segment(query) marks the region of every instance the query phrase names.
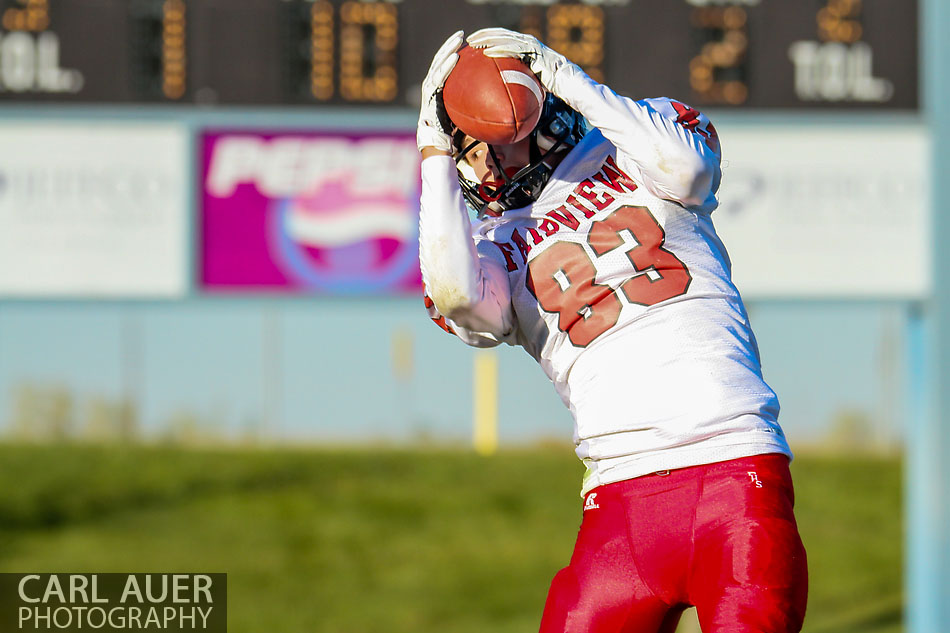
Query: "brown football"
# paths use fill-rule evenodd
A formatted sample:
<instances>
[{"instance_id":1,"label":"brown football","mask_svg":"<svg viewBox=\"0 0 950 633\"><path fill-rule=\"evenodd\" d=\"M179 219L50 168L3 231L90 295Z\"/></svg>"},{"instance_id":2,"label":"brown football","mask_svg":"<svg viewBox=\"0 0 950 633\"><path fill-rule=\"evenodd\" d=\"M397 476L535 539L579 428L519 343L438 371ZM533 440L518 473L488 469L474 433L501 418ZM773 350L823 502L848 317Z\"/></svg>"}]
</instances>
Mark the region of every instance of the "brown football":
<instances>
[{"instance_id":1,"label":"brown football","mask_svg":"<svg viewBox=\"0 0 950 633\"><path fill-rule=\"evenodd\" d=\"M480 50L465 45L459 52L459 60L444 84L443 98L447 114L454 124L466 134L480 141L501 145L516 143L526 137L535 127L540 117L544 99L544 90L539 81L527 65L517 58L488 58Z\"/></svg>"}]
</instances>

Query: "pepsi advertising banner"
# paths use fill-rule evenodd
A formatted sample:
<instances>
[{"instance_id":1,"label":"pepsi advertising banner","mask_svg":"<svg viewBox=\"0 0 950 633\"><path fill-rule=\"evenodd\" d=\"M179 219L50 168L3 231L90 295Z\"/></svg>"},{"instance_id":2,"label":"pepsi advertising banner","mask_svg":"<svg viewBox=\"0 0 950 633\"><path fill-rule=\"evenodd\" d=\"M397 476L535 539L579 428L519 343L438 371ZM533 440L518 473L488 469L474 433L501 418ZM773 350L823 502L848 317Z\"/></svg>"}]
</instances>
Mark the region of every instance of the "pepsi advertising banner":
<instances>
[{"instance_id":1,"label":"pepsi advertising banner","mask_svg":"<svg viewBox=\"0 0 950 633\"><path fill-rule=\"evenodd\" d=\"M201 139L202 190L201 194L200 283L205 291L353 295L380 294L415 294L421 290L417 240L420 179L420 159L412 133L352 134L332 132L265 132L243 130L203 132Z\"/></svg>"}]
</instances>

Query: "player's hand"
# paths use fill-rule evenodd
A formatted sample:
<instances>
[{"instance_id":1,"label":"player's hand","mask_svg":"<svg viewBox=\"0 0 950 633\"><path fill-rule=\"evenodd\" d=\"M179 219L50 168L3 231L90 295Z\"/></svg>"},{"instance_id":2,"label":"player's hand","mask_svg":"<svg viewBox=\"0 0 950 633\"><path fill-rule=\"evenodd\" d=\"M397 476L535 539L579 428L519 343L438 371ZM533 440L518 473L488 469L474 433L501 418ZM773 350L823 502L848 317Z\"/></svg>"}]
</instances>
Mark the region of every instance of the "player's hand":
<instances>
[{"instance_id":1,"label":"player's hand","mask_svg":"<svg viewBox=\"0 0 950 633\"><path fill-rule=\"evenodd\" d=\"M501 28L487 28L475 32L466 39L471 47L483 49L483 53L489 57L517 57L526 62L547 90L559 96L556 84L556 77L559 71L568 66L575 66L567 58L542 43L535 37Z\"/></svg>"},{"instance_id":2,"label":"player's hand","mask_svg":"<svg viewBox=\"0 0 950 633\"><path fill-rule=\"evenodd\" d=\"M443 111L440 119L440 111L443 107L441 103L440 94L448 76L458 60L457 50L463 45L464 33L460 30L450 36L435 54L427 74L422 84L422 96L420 114L417 130L417 145L420 151L424 148L433 148L441 152L451 154L453 149L451 136L441 122L448 119Z\"/></svg>"}]
</instances>

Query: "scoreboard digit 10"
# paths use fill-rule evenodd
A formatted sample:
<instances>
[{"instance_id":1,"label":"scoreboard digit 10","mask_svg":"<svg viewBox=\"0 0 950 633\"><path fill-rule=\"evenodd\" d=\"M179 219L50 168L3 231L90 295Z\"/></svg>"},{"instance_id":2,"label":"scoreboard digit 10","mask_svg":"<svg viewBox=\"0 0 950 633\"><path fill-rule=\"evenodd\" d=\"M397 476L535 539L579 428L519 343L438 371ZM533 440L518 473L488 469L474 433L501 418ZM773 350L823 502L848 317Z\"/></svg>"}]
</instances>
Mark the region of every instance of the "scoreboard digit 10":
<instances>
[{"instance_id":1,"label":"scoreboard digit 10","mask_svg":"<svg viewBox=\"0 0 950 633\"><path fill-rule=\"evenodd\" d=\"M620 93L634 97L673 96L703 107L914 110L918 108L917 0L165 0L0 0L0 102L109 103L152 103L261 106L352 105L412 107L418 102L418 87L436 49L449 34L460 28L469 33L486 26L503 26L535 35Z\"/></svg>"}]
</instances>

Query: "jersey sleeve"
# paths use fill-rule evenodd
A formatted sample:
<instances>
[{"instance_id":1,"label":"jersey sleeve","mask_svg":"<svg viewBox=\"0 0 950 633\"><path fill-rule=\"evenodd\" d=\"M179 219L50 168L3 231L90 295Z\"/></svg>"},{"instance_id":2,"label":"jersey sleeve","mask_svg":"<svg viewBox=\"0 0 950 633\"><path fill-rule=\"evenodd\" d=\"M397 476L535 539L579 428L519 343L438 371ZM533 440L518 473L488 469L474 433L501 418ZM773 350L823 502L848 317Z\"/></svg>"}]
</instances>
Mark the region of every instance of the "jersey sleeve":
<instances>
[{"instance_id":1,"label":"jersey sleeve","mask_svg":"<svg viewBox=\"0 0 950 633\"><path fill-rule=\"evenodd\" d=\"M556 95L581 114L617 148L617 161L655 196L676 202L694 211L711 212L718 204L715 196L721 180L721 153L717 133L708 118L689 106L667 98L648 99L637 101L618 95L608 87L594 81L575 65L569 63L558 75L556 81Z\"/></svg>"},{"instance_id":2,"label":"jersey sleeve","mask_svg":"<svg viewBox=\"0 0 950 633\"><path fill-rule=\"evenodd\" d=\"M515 328L507 273L503 265L491 257L479 253L472 232L472 224L459 187L454 160L447 156L433 156L422 161L422 189L420 209L420 261L426 293L426 305L431 317L468 344L481 347L495 345L511 338Z\"/></svg>"},{"instance_id":3,"label":"jersey sleeve","mask_svg":"<svg viewBox=\"0 0 950 633\"><path fill-rule=\"evenodd\" d=\"M455 323L448 319L439 312L429 295L425 291L424 298L424 302L427 313L433 323L444 331L455 336L468 345L481 348L495 347L501 343L510 341L497 339L493 334L489 333L471 331Z\"/></svg>"}]
</instances>

